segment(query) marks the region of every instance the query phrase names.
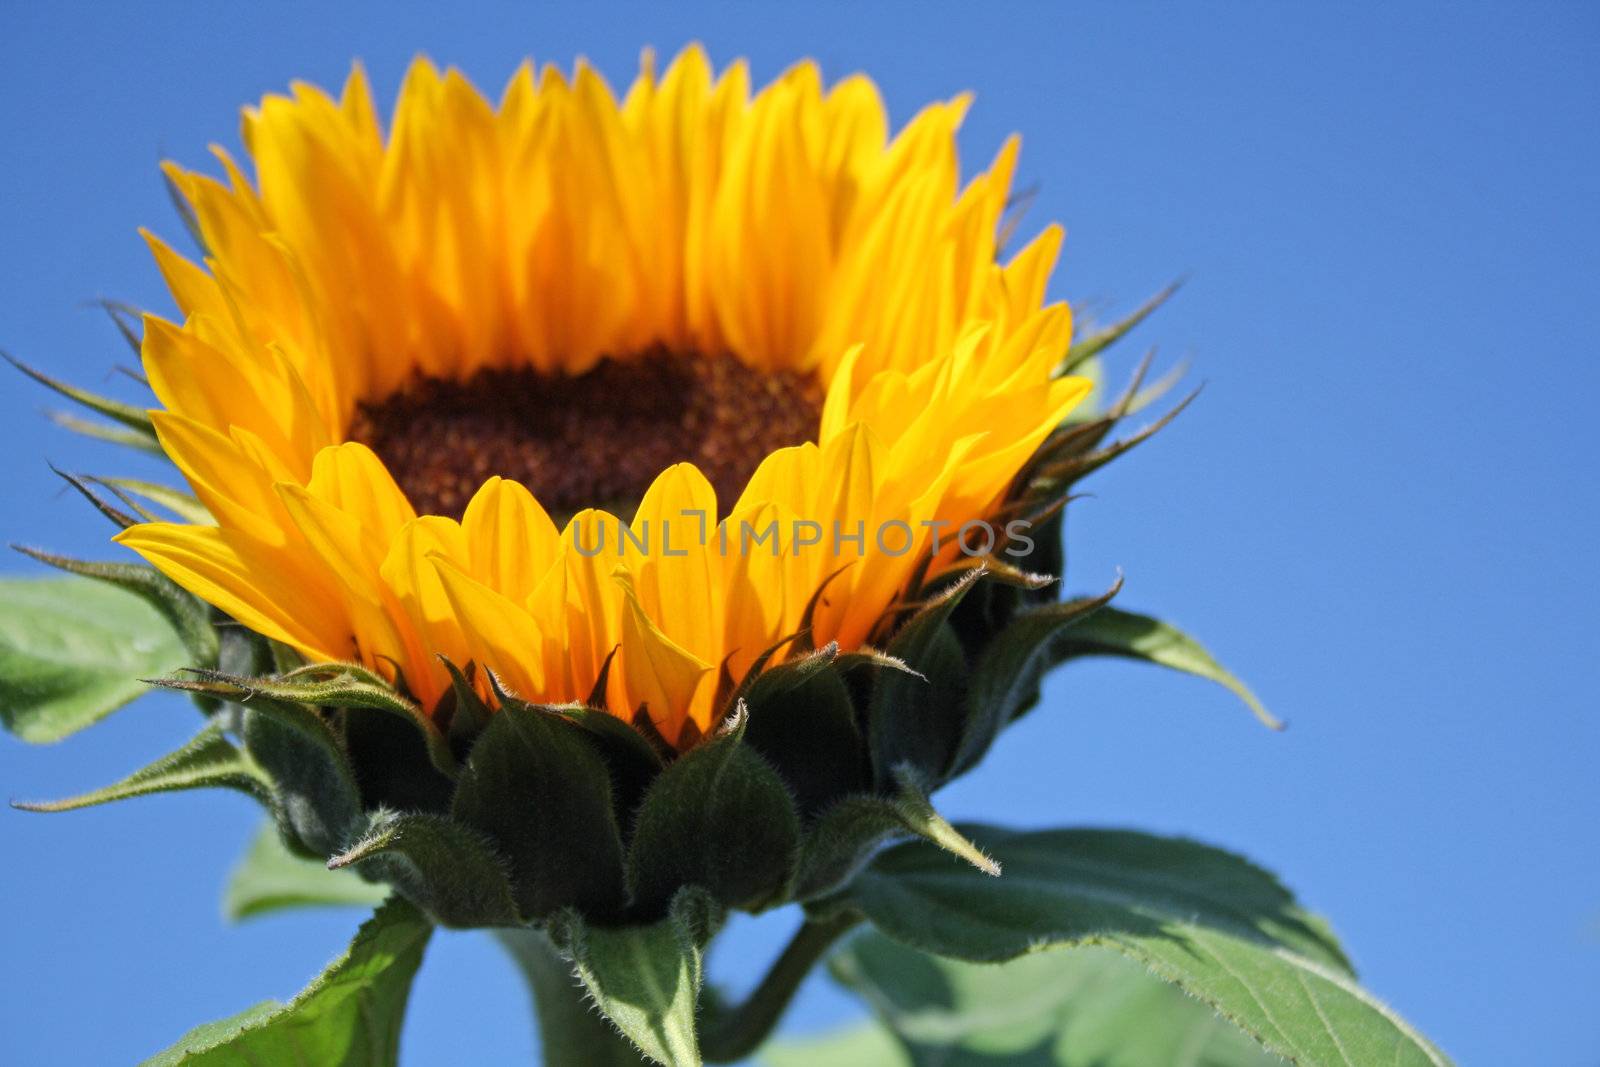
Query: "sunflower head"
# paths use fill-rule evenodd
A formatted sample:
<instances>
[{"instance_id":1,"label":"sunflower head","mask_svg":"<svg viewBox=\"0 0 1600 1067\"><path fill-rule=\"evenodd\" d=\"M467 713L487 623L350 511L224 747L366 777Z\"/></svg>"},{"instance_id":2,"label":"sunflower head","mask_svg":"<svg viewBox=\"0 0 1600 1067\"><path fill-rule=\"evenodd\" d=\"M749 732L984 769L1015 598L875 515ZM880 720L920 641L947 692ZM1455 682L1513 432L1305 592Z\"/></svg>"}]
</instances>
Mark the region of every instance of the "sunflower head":
<instances>
[{"instance_id":1,"label":"sunflower head","mask_svg":"<svg viewBox=\"0 0 1600 1067\"><path fill-rule=\"evenodd\" d=\"M246 167L218 148L219 176L167 166L202 254L198 263L146 234L183 319L145 316L141 360L158 402L147 427L194 492L183 522L133 522L116 537L219 623L222 642L187 680L258 770L285 837L295 848L398 884L442 921L464 926L540 920L570 906L608 922L658 916L687 885L727 908L824 897L887 835L915 832L985 863L927 804L928 792L974 764L1001 728L1030 704L1058 632L1101 600L1054 603L1045 588L1061 568L1059 516L1073 481L1121 450L1101 444L1129 404L1085 416L1086 368L1118 329L1074 342L1070 309L1044 297L1062 234L1053 224L1015 251L1003 249L1018 141L963 183L954 140L968 99L931 104L892 137L876 87L860 75L829 85L805 62L753 95L742 62L717 75L693 46L658 76L650 59L621 101L593 69L520 68L494 104L457 73L416 61L385 129L358 66L337 98L305 84L245 112Z\"/></svg>"}]
</instances>

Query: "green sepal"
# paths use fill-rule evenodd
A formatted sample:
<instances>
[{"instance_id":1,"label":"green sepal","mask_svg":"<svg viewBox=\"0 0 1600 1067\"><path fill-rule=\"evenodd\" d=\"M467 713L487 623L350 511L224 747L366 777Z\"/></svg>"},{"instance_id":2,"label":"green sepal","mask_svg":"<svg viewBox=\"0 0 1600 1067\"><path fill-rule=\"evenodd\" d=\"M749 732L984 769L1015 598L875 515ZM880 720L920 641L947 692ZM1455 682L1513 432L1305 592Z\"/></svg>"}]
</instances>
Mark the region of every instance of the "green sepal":
<instances>
[{"instance_id":1,"label":"green sepal","mask_svg":"<svg viewBox=\"0 0 1600 1067\"><path fill-rule=\"evenodd\" d=\"M364 834L351 848L327 861L329 871L355 867L366 877L394 885L442 926L460 928L521 925L506 867L482 836L453 819L429 813L378 811L371 815Z\"/></svg>"},{"instance_id":2,"label":"green sepal","mask_svg":"<svg viewBox=\"0 0 1600 1067\"><path fill-rule=\"evenodd\" d=\"M125 590L139 597L162 615L183 643L195 665L210 666L216 664L218 641L210 610L204 603L147 564L82 561L23 546L13 546L18 551L35 560L72 574L101 581Z\"/></svg>"},{"instance_id":3,"label":"green sepal","mask_svg":"<svg viewBox=\"0 0 1600 1067\"><path fill-rule=\"evenodd\" d=\"M910 836L922 838L960 858L987 875L999 876L1000 867L937 812L912 766L904 764L895 770L896 792L893 796L866 794L844 797L827 810L804 837L792 892L794 900L819 901L849 882L867 863L881 845L892 838Z\"/></svg>"},{"instance_id":4,"label":"green sepal","mask_svg":"<svg viewBox=\"0 0 1600 1067\"><path fill-rule=\"evenodd\" d=\"M1234 693L1263 724L1273 729L1283 729L1283 723L1272 715L1248 687L1219 664L1199 642L1172 626L1152 617L1109 607L1104 607L1074 624L1062 634L1056 652L1057 662L1090 655L1106 655L1138 659L1216 682Z\"/></svg>"},{"instance_id":5,"label":"green sepal","mask_svg":"<svg viewBox=\"0 0 1600 1067\"><path fill-rule=\"evenodd\" d=\"M181 748L111 785L69 798L43 802L13 802L14 807L33 812L55 812L73 810L149 794L204 788L228 788L243 792L270 806L273 794L266 776L250 757L226 739L219 723L211 723Z\"/></svg>"},{"instance_id":6,"label":"green sepal","mask_svg":"<svg viewBox=\"0 0 1600 1067\"><path fill-rule=\"evenodd\" d=\"M783 898L794 869L799 843L799 822L793 800L783 780L744 739L747 714L742 704L718 732L667 767L652 783L640 807L628 852L628 882L633 906L645 915L660 914L681 886L699 886L725 907L756 911Z\"/></svg>"},{"instance_id":7,"label":"green sepal","mask_svg":"<svg viewBox=\"0 0 1600 1067\"><path fill-rule=\"evenodd\" d=\"M116 423L109 423L81 417L69 411L53 410L45 413L50 422L59 427L88 438L133 449L165 459L165 453L156 439L145 434Z\"/></svg>"},{"instance_id":8,"label":"green sepal","mask_svg":"<svg viewBox=\"0 0 1600 1067\"><path fill-rule=\"evenodd\" d=\"M194 524L211 524L215 521L208 509L190 493L165 485L144 480L116 477L103 477L95 476L87 479L91 483L101 485L126 498L123 494L134 496L164 508L186 522Z\"/></svg>"},{"instance_id":9,"label":"green sepal","mask_svg":"<svg viewBox=\"0 0 1600 1067\"><path fill-rule=\"evenodd\" d=\"M194 680L183 684L167 682L174 687L203 692L231 701L242 702L261 697L332 709L359 709L385 712L414 727L435 769L451 778L458 773L457 762L444 735L418 705L398 693L388 681L366 667L352 663L319 663L303 666L277 676L244 677L211 670L190 670Z\"/></svg>"},{"instance_id":10,"label":"green sepal","mask_svg":"<svg viewBox=\"0 0 1600 1067\"><path fill-rule=\"evenodd\" d=\"M227 920L237 922L284 910L309 907L359 906L369 910L383 903L389 894L388 887L367 882L353 871L330 871L323 862L296 855L288 850L275 823L264 823L230 873L223 892L222 913Z\"/></svg>"},{"instance_id":11,"label":"green sepal","mask_svg":"<svg viewBox=\"0 0 1600 1067\"><path fill-rule=\"evenodd\" d=\"M188 652L161 616L140 598L100 581L71 577L0 579L0 722L18 738L33 743L52 743L88 727L149 690L140 678L174 671L188 660Z\"/></svg>"},{"instance_id":12,"label":"green sepal","mask_svg":"<svg viewBox=\"0 0 1600 1067\"><path fill-rule=\"evenodd\" d=\"M133 405L98 395L50 377L1 350L0 355L34 381L132 431L153 446L160 448L148 411Z\"/></svg>"},{"instance_id":13,"label":"green sepal","mask_svg":"<svg viewBox=\"0 0 1600 1067\"><path fill-rule=\"evenodd\" d=\"M1064 631L1106 605L1122 588L1120 576L1107 592L1098 596L1061 601L1018 613L1008 626L990 641L977 658L968 681L968 710L951 770L952 777L967 772L984 756L1000 732L1037 700L1040 681L1051 663L1050 654L1055 640Z\"/></svg>"},{"instance_id":14,"label":"green sepal","mask_svg":"<svg viewBox=\"0 0 1600 1067\"><path fill-rule=\"evenodd\" d=\"M139 357L142 353L142 311L123 301L102 297L89 301L92 305L98 307L106 313L134 356Z\"/></svg>"},{"instance_id":15,"label":"green sepal","mask_svg":"<svg viewBox=\"0 0 1600 1067\"><path fill-rule=\"evenodd\" d=\"M1057 377L1072 373L1083 363L1108 348L1130 332L1174 295L1184 282L1180 279L1169 284L1121 321L1081 339L1075 339L1053 375Z\"/></svg>"},{"instance_id":16,"label":"green sepal","mask_svg":"<svg viewBox=\"0 0 1600 1067\"><path fill-rule=\"evenodd\" d=\"M862 790L866 784L865 750L851 696L842 676L837 644L832 644L817 652L767 668L757 676L744 697L748 715L744 741L776 769L793 794L801 819L809 820L844 795ZM842 665L846 670L858 661L851 659Z\"/></svg>"},{"instance_id":17,"label":"green sepal","mask_svg":"<svg viewBox=\"0 0 1600 1067\"><path fill-rule=\"evenodd\" d=\"M478 694L473 684L477 664L470 662L463 669L441 655L441 660L451 677L451 689L436 711L440 723L444 724L446 739L455 758L463 762L477 739L490 722L492 711Z\"/></svg>"},{"instance_id":18,"label":"green sepal","mask_svg":"<svg viewBox=\"0 0 1600 1067\"><path fill-rule=\"evenodd\" d=\"M952 613L986 573L981 567L967 571L930 598L895 633L885 649L888 655L905 664L909 671L880 670L866 710L873 780L878 791L894 788L894 768L909 763L923 780L939 785L945 780L963 728L967 668L964 650L949 622Z\"/></svg>"},{"instance_id":19,"label":"green sepal","mask_svg":"<svg viewBox=\"0 0 1600 1067\"><path fill-rule=\"evenodd\" d=\"M363 823L361 795L350 763L331 727L318 713L296 702L257 697L246 704L235 705L238 731L246 750L271 778L276 803L275 808L286 843L306 854L324 859L342 850L359 832Z\"/></svg>"},{"instance_id":20,"label":"green sepal","mask_svg":"<svg viewBox=\"0 0 1600 1067\"><path fill-rule=\"evenodd\" d=\"M579 908L588 916L601 918L621 912L625 899L623 844L615 814L611 780L605 764L580 726L551 710L510 701L498 710L471 750L453 801L453 816L486 836L508 864L519 914L534 921L568 905Z\"/></svg>"},{"instance_id":21,"label":"green sepal","mask_svg":"<svg viewBox=\"0 0 1600 1067\"><path fill-rule=\"evenodd\" d=\"M641 732L610 713L591 706L573 704L552 706L549 710L560 715L579 728L605 763L611 774L617 823L621 828L630 826L650 785L663 769L664 762L658 750Z\"/></svg>"},{"instance_id":22,"label":"green sepal","mask_svg":"<svg viewBox=\"0 0 1600 1067\"><path fill-rule=\"evenodd\" d=\"M392 1067L396 1064L406 1001L433 928L412 904L400 898L392 898L361 927L349 948L288 1003L265 1002L233 1017L196 1027L165 1051L145 1061L140 1067L235 1067L240 1064L336 1064L342 1067Z\"/></svg>"},{"instance_id":23,"label":"green sepal","mask_svg":"<svg viewBox=\"0 0 1600 1067\"><path fill-rule=\"evenodd\" d=\"M715 901L702 890L687 886L673 897L666 918L650 925L609 927L590 925L574 911L563 911L551 924L550 935L562 952L572 959L577 974L605 1017L649 1059L669 1067L700 1067L702 1062L696 1031L695 1013L703 977L703 951L723 919Z\"/></svg>"}]
</instances>

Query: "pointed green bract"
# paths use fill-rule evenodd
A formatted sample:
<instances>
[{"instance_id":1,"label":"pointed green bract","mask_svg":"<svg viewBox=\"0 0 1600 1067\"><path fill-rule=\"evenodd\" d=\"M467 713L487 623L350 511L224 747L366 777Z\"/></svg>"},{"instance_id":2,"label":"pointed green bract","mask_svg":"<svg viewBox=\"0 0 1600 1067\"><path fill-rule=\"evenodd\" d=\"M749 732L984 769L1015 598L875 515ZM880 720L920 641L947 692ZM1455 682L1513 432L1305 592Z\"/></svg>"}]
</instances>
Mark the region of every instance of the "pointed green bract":
<instances>
[{"instance_id":1,"label":"pointed green bract","mask_svg":"<svg viewBox=\"0 0 1600 1067\"><path fill-rule=\"evenodd\" d=\"M963 829L1004 864L1006 876L988 880L922 842L898 846L882 854L848 886L842 901L861 910L884 933L906 945L934 954L977 962L999 962L1054 947L1096 944L1117 950L1213 1008L1277 1053L1307 1067L1375 1063L1438 1067L1448 1062L1425 1038L1358 985L1340 948L1321 922L1301 909L1273 877L1236 856L1189 841L1119 831L1067 830L1016 832L987 826Z\"/></svg>"},{"instance_id":2,"label":"pointed green bract","mask_svg":"<svg viewBox=\"0 0 1600 1067\"><path fill-rule=\"evenodd\" d=\"M331 871L321 862L294 855L284 845L276 826L268 822L257 832L244 855L232 870L225 888L222 906L224 917L235 922L282 910L305 907L358 906L368 910L380 904L389 896L389 887L365 881L352 871Z\"/></svg>"},{"instance_id":3,"label":"pointed green bract","mask_svg":"<svg viewBox=\"0 0 1600 1067\"><path fill-rule=\"evenodd\" d=\"M1244 1032L1218 1016L1211 1007L1154 976L1137 963L1107 949L1088 947L1042 951L997 966L962 963L921 953L870 932L854 939L829 962L833 977L868 1002L901 1043L901 1055L916 1067L977 1067L998 1062L1050 1064L1059 1067L1146 1067L1181 1064L1191 1067L1272 1067L1283 1062Z\"/></svg>"},{"instance_id":4,"label":"pointed green bract","mask_svg":"<svg viewBox=\"0 0 1600 1067\"><path fill-rule=\"evenodd\" d=\"M1104 607L1121 588L1120 578L1104 595L1047 604L1018 614L1003 631L994 637L979 656L968 681L967 701L968 711L952 768L955 776L975 766L1007 724L1016 718L1037 696L1038 686L1049 663L1051 645L1059 634Z\"/></svg>"},{"instance_id":5,"label":"pointed green bract","mask_svg":"<svg viewBox=\"0 0 1600 1067\"><path fill-rule=\"evenodd\" d=\"M240 702L263 697L311 706L376 711L392 715L414 727L427 748L429 759L441 773L453 777L459 768L443 734L417 705L399 694L387 680L361 665L344 663L311 664L271 677L241 677L210 670L190 670L191 679L167 680L169 686Z\"/></svg>"},{"instance_id":6,"label":"pointed green bract","mask_svg":"<svg viewBox=\"0 0 1600 1067\"><path fill-rule=\"evenodd\" d=\"M610 774L581 727L550 710L510 702L495 713L472 749L455 794L452 816L488 837L508 864L520 915L529 920L540 919L561 907L576 906L592 917L619 912L624 903L623 845L613 806Z\"/></svg>"},{"instance_id":7,"label":"pointed green bract","mask_svg":"<svg viewBox=\"0 0 1600 1067\"><path fill-rule=\"evenodd\" d=\"M1282 729L1282 723L1268 712L1251 690L1218 663L1202 645L1176 628L1155 618L1105 606L1078 622L1062 635L1057 654L1060 661L1087 655L1109 655L1139 659L1211 680L1226 687L1243 701L1262 723L1274 729Z\"/></svg>"},{"instance_id":8,"label":"pointed green bract","mask_svg":"<svg viewBox=\"0 0 1600 1067\"><path fill-rule=\"evenodd\" d=\"M29 811L44 812L68 811L150 794L202 788L229 788L243 792L269 804L271 800L270 785L262 771L252 760L224 737L220 725L212 723L180 749L112 785L73 797L50 802L16 802L15 806Z\"/></svg>"},{"instance_id":9,"label":"pointed green bract","mask_svg":"<svg viewBox=\"0 0 1600 1067\"><path fill-rule=\"evenodd\" d=\"M803 840L793 892L795 899L807 901L826 896L853 878L880 845L894 837L917 836L965 861L986 874L998 875L1001 868L938 813L931 803L913 767L904 763L895 774L898 790L894 797L867 794L845 797L825 812Z\"/></svg>"},{"instance_id":10,"label":"pointed green bract","mask_svg":"<svg viewBox=\"0 0 1600 1067\"><path fill-rule=\"evenodd\" d=\"M267 772L273 784L274 808L286 837L310 856L328 857L341 849L358 834L362 823L360 790L345 752L327 722L315 712L297 703L260 697L244 705L235 705L246 752Z\"/></svg>"},{"instance_id":11,"label":"pointed green bract","mask_svg":"<svg viewBox=\"0 0 1600 1067\"><path fill-rule=\"evenodd\" d=\"M799 843L799 825L793 802L781 778L743 739L745 715L742 705L728 727L669 765L653 782L641 805L628 854L628 878L634 904L648 912L663 909L682 885L700 886L725 906L757 911L780 898L787 889Z\"/></svg>"},{"instance_id":12,"label":"pointed green bract","mask_svg":"<svg viewBox=\"0 0 1600 1067\"><path fill-rule=\"evenodd\" d=\"M167 1050L145 1061L142 1067L233 1067L240 1064L336 1064L342 1067L392 1067L397 1061L405 1005L432 928L417 910L408 903L397 898L384 905L361 927L349 949L288 1003L265 1002L231 1018L195 1028Z\"/></svg>"},{"instance_id":13,"label":"pointed green bract","mask_svg":"<svg viewBox=\"0 0 1600 1067\"><path fill-rule=\"evenodd\" d=\"M141 679L167 673L190 661L188 651L161 615L134 595L104 583L78 576L40 579L0 579L0 717L8 730L27 742L54 742L90 725L147 691Z\"/></svg>"},{"instance_id":14,"label":"pointed green bract","mask_svg":"<svg viewBox=\"0 0 1600 1067\"><path fill-rule=\"evenodd\" d=\"M867 710L867 728L875 787L881 790L893 789L895 768L909 763L923 780L936 785L944 782L963 727L967 668L961 644L949 624L950 616L986 572L980 567L965 573L909 618L888 643L886 652L910 670L879 669Z\"/></svg>"},{"instance_id":15,"label":"pointed green bract","mask_svg":"<svg viewBox=\"0 0 1600 1067\"><path fill-rule=\"evenodd\" d=\"M451 927L514 926L521 922L503 863L481 837L459 822L431 813L375 812L360 841L327 863L331 871L354 867L396 886L440 924Z\"/></svg>"},{"instance_id":16,"label":"pointed green bract","mask_svg":"<svg viewBox=\"0 0 1600 1067\"><path fill-rule=\"evenodd\" d=\"M698 1067L702 1062L695 1027L695 1011L703 976L702 951L710 935L716 907L699 890L680 891L667 918L651 925L606 928L586 924L573 913L565 913L552 933L560 947L573 959L577 973L596 1003L610 1021L649 1058L668 1067Z\"/></svg>"}]
</instances>

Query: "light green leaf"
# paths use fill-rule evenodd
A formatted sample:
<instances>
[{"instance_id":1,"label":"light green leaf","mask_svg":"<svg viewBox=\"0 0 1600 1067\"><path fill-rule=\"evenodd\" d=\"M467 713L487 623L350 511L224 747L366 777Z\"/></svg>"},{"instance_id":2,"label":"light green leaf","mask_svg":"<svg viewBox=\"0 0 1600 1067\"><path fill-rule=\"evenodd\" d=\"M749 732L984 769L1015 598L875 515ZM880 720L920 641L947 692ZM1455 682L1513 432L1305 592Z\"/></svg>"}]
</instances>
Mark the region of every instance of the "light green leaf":
<instances>
[{"instance_id":1,"label":"light green leaf","mask_svg":"<svg viewBox=\"0 0 1600 1067\"><path fill-rule=\"evenodd\" d=\"M1079 1067L1144 1067L1182 1064L1188 1067L1269 1067L1283 1061L1201 1002L1114 951L1090 946L1033 953L1000 965L967 964L923 954L875 933L856 938L830 962L833 976L865 999L904 1044L904 1053L915 1067L972 1067L1003 1062Z\"/></svg>"},{"instance_id":2,"label":"light green leaf","mask_svg":"<svg viewBox=\"0 0 1600 1067\"><path fill-rule=\"evenodd\" d=\"M264 1002L234 1017L197 1027L165 1051L146 1061L142 1067L234 1067L239 1064L337 1064L341 1067L386 1067L397 1062L401 1028L410 988L432 928L414 907L397 897L377 911L360 929L349 949L288 1003Z\"/></svg>"},{"instance_id":3,"label":"light green leaf","mask_svg":"<svg viewBox=\"0 0 1600 1067\"><path fill-rule=\"evenodd\" d=\"M551 935L574 963L577 974L606 1017L649 1058L668 1067L700 1067L702 1061L695 1026L696 1007L703 976L702 948L708 939L715 906L703 891L687 888L674 899L671 916L650 926L600 927L585 925L573 911L560 915Z\"/></svg>"},{"instance_id":4,"label":"light green leaf","mask_svg":"<svg viewBox=\"0 0 1600 1067\"><path fill-rule=\"evenodd\" d=\"M388 887L367 882L351 871L332 871L320 862L296 856L285 847L275 826L269 823L262 827L230 875L224 894L223 911L226 919L237 921L280 910L299 907L344 906L377 907L388 895Z\"/></svg>"},{"instance_id":5,"label":"light green leaf","mask_svg":"<svg viewBox=\"0 0 1600 1067\"><path fill-rule=\"evenodd\" d=\"M58 812L78 809L150 794L202 788L232 788L251 795L265 804L271 804L270 785L261 769L243 752L226 739L219 724L211 723L181 748L109 786L62 800L42 802L14 802L15 807L34 812Z\"/></svg>"},{"instance_id":6,"label":"light green leaf","mask_svg":"<svg viewBox=\"0 0 1600 1067\"><path fill-rule=\"evenodd\" d=\"M147 688L139 679L161 675L184 665L190 658L178 636L155 609L133 594L95 580L76 576L42 579L0 579L0 719L10 731L27 742L54 742L90 725L144 693Z\"/></svg>"},{"instance_id":7,"label":"light green leaf","mask_svg":"<svg viewBox=\"0 0 1600 1067\"><path fill-rule=\"evenodd\" d=\"M1248 687L1218 663L1201 644L1175 627L1151 617L1106 606L1085 617L1062 634L1057 652L1060 661L1086 655L1113 655L1143 660L1219 683L1239 697L1262 723L1273 729L1282 729L1283 723L1270 714Z\"/></svg>"},{"instance_id":8,"label":"light green leaf","mask_svg":"<svg viewBox=\"0 0 1600 1067\"><path fill-rule=\"evenodd\" d=\"M762 1048L757 1061L765 1067L879 1067L914 1067L913 1061L903 1045L888 1031L876 1024L867 1024L852 1027L818 1037L788 1038L773 1042Z\"/></svg>"},{"instance_id":9,"label":"light green leaf","mask_svg":"<svg viewBox=\"0 0 1600 1067\"><path fill-rule=\"evenodd\" d=\"M1438 1067L1449 1062L1426 1039L1356 983L1347 961L1324 925L1296 906L1288 892L1269 874L1233 855L1192 842L1127 832L1082 830L1020 832L980 826L962 828L1005 867L1003 877L986 878L927 844L916 842L889 849L853 881L842 902L858 908L888 936L922 951L978 962L999 962L1056 946L1098 944L1120 951L1209 1005L1292 1062L1310 1067L1380 1063L1411 1067Z\"/></svg>"}]
</instances>

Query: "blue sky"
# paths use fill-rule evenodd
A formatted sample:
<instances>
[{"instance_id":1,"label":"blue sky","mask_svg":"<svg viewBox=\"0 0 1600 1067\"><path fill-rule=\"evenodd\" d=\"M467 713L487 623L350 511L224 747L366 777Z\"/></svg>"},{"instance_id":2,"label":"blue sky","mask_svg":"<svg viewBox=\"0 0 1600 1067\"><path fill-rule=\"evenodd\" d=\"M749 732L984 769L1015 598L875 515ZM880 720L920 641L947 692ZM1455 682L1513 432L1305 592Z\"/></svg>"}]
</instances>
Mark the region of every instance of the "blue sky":
<instances>
[{"instance_id":1,"label":"blue sky","mask_svg":"<svg viewBox=\"0 0 1600 1067\"><path fill-rule=\"evenodd\" d=\"M1124 664L1090 664L1056 676L1036 713L941 801L953 815L1033 825L1131 825L1202 838L1256 856L1335 922L1369 983L1466 1064L1593 1065L1600 1056L1600 873L1594 611L1600 526L1595 477L1600 193L1600 14L1587 5L1165 5L488 8L448 21L391 5L281 8L10 5L0 11L0 130L9 158L0 171L0 347L80 383L119 388L106 370L125 353L108 324L80 304L103 293L162 310L169 305L134 227L181 236L154 168L162 154L202 166L208 140L237 141L237 107L296 78L335 84L359 55L386 99L418 49L496 89L524 54L565 63L582 53L624 83L641 48L702 39L719 62L747 54L763 79L812 54L831 78L861 69L878 79L898 123L926 100L976 90L962 145L972 164L985 161L1011 129L1024 133L1021 182L1040 184L1030 221L1063 220L1069 237L1054 293L1104 314L1127 308L1180 273L1191 283L1135 340L1191 364L1204 396L1158 440L1096 478L1071 516L1069 585L1100 591L1121 568L1127 606L1160 612L1199 635L1292 725L1277 736L1205 684ZM17 1064L129 1062L162 1047L193 1023L294 991L335 952L360 919L352 912L289 915L231 929L218 916L218 888L256 821L246 801L194 793L53 818L0 810L5 881L0 950L14 974L0 1010L0 1059ZM486 938L439 937L416 987L404 1062L533 1062L524 995ZM45 465L133 474L140 465L48 426L41 392L16 377L0 380L3 538L108 558L102 521L60 491ZM0 738L0 786L12 797L58 796L108 781L180 743L196 722L182 701L150 698L64 745L37 750ZM752 971L783 937L783 917L742 925L713 970ZM795 1030L819 1030L851 1017L851 1004L816 980L789 1019Z\"/></svg>"}]
</instances>

